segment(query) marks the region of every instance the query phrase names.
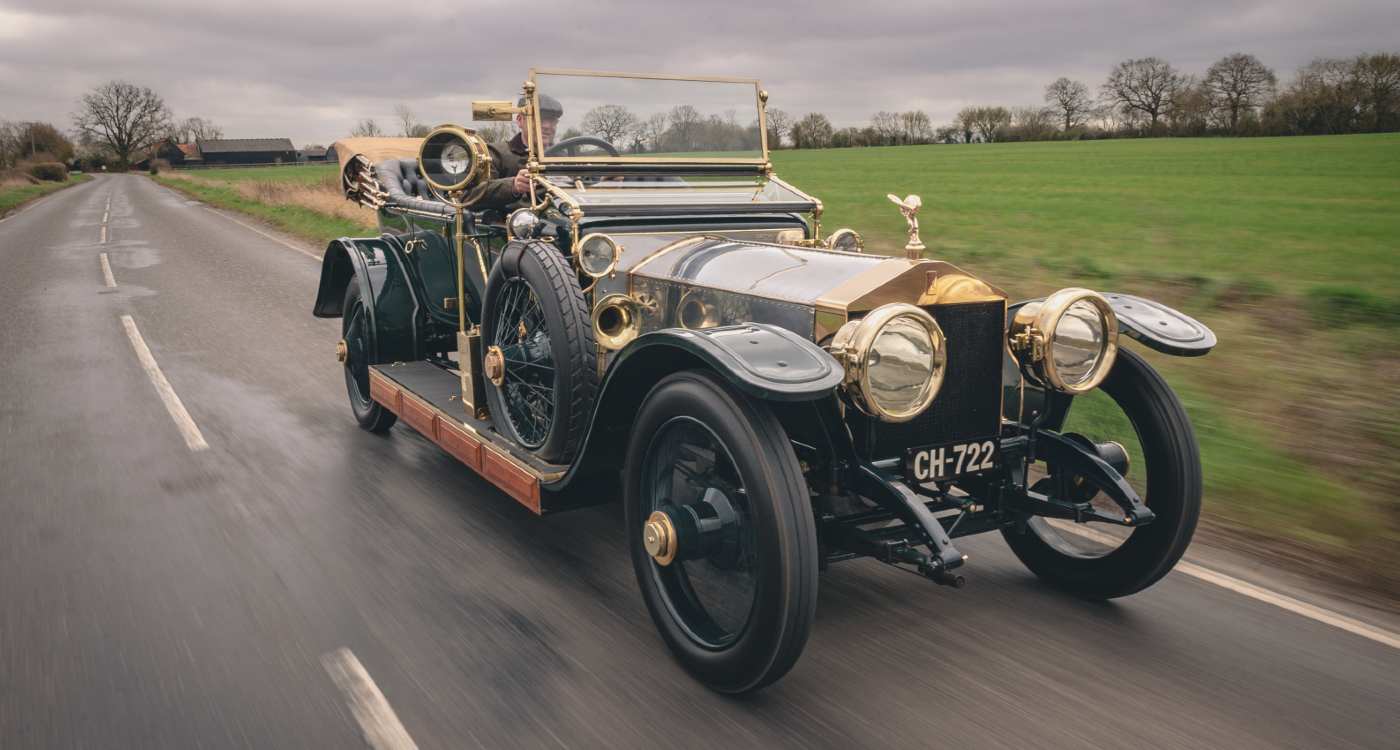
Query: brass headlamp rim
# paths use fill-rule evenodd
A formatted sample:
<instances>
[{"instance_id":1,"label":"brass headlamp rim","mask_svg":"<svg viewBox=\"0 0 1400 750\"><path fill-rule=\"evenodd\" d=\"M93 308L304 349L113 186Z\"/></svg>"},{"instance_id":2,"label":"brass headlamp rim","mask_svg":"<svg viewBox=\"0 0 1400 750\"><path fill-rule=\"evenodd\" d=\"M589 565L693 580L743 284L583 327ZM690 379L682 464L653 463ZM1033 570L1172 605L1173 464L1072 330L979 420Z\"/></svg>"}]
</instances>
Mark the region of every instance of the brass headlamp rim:
<instances>
[{"instance_id":1,"label":"brass headlamp rim","mask_svg":"<svg viewBox=\"0 0 1400 750\"><path fill-rule=\"evenodd\" d=\"M574 256L576 264L580 271L592 278L599 279L609 275L614 271L620 260L621 246L610 234L598 232L585 235L579 239L574 248ZM612 258L605 270L596 273L586 268L583 262L583 248L589 241L599 238L606 241L611 248Z\"/></svg>"},{"instance_id":2,"label":"brass headlamp rim","mask_svg":"<svg viewBox=\"0 0 1400 750\"><path fill-rule=\"evenodd\" d=\"M1119 325L1111 305L1101 294L1089 289L1073 287L1060 290L1039 301L1028 303L1016 311L1011 328L1011 338L1024 370L1040 383L1061 392L1072 395L1083 394L1099 386L1112 368L1119 345ZM1104 326L1104 344L1092 375L1076 383L1066 382L1056 368L1053 352L1055 330L1071 307L1081 301L1089 302L1098 311Z\"/></svg>"},{"instance_id":3,"label":"brass headlamp rim","mask_svg":"<svg viewBox=\"0 0 1400 750\"><path fill-rule=\"evenodd\" d=\"M928 408L939 393L946 371L947 352L945 335L936 321L927 311L909 303L891 303L876 308L860 319L848 321L834 335L829 350L845 370L843 387L857 408L864 413L886 422L900 423L912 420ZM873 396L869 376L869 355L876 339L889 323L904 316L913 320L928 332L932 345L934 361L928 391L918 403L906 410L895 412L882 407Z\"/></svg>"},{"instance_id":4,"label":"brass headlamp rim","mask_svg":"<svg viewBox=\"0 0 1400 750\"><path fill-rule=\"evenodd\" d=\"M829 234L822 244L827 249L838 252L847 252L864 253L864 241L860 233L849 227L843 227L837 229ZM853 236L856 241L856 249L853 251L842 251L836 248L837 240L846 236Z\"/></svg>"},{"instance_id":5,"label":"brass headlamp rim","mask_svg":"<svg viewBox=\"0 0 1400 750\"><path fill-rule=\"evenodd\" d=\"M488 173L491 160L485 142L474 130L451 124L444 124L433 129L424 137L417 155L417 165L420 173L430 186L444 193L458 193ZM424 163L424 152L437 135L449 134L457 137L467 149L472 158L472 164L461 181L448 184L440 183L431 176ZM468 205L471 201L462 201L463 205Z\"/></svg>"}]
</instances>

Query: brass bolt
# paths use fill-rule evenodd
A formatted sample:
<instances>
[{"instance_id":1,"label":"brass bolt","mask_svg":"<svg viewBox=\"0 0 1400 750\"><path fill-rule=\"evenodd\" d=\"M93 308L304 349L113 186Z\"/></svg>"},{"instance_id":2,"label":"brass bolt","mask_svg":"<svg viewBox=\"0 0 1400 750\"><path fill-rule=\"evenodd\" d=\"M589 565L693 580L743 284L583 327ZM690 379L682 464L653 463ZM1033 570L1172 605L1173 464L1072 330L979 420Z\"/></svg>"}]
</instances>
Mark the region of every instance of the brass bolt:
<instances>
[{"instance_id":1,"label":"brass bolt","mask_svg":"<svg viewBox=\"0 0 1400 750\"><path fill-rule=\"evenodd\" d=\"M675 529L669 517L661 511L655 511L650 516L644 526L643 535L644 547L649 555L660 565L668 565L675 559L677 548Z\"/></svg>"},{"instance_id":2,"label":"brass bolt","mask_svg":"<svg viewBox=\"0 0 1400 750\"><path fill-rule=\"evenodd\" d=\"M499 386L503 383L504 377L504 356L502 350L497 346L490 346L483 357L484 373L486 376L494 385Z\"/></svg>"}]
</instances>

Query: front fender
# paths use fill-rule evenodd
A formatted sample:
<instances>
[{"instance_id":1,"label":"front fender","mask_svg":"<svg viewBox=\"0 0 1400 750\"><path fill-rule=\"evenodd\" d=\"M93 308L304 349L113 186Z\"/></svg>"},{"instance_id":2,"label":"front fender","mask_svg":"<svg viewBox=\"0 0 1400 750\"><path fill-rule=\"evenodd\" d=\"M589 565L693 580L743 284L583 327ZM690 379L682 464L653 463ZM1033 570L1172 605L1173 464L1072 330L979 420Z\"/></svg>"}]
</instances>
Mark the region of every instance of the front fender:
<instances>
[{"instance_id":1,"label":"front fender","mask_svg":"<svg viewBox=\"0 0 1400 750\"><path fill-rule=\"evenodd\" d=\"M597 476L616 471L622 465L628 432L644 398L656 383L672 372L703 367L716 373L741 390L760 400L786 402L813 401L830 395L845 375L834 358L814 343L788 330L765 324L747 323L701 330L665 329L641 335L618 354L611 364L599 392L585 444L568 473L545 490L563 491L582 475Z\"/></svg>"},{"instance_id":2,"label":"front fender","mask_svg":"<svg viewBox=\"0 0 1400 750\"><path fill-rule=\"evenodd\" d=\"M1154 350L1170 355L1187 357L1202 356L1210 352L1217 344L1217 337L1206 325L1162 303L1129 294L1107 292L1103 294L1114 311L1123 334ZM1020 301L1011 306L1007 320L1009 325L1016 308L1039 299Z\"/></svg>"}]
</instances>

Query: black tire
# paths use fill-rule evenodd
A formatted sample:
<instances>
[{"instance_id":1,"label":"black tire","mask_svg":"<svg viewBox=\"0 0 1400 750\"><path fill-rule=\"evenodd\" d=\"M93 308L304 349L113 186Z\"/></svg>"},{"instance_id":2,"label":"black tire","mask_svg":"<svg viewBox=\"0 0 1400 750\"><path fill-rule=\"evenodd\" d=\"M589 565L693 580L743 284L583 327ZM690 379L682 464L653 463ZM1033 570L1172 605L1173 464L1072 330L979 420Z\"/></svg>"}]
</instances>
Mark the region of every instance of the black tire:
<instances>
[{"instance_id":1,"label":"black tire","mask_svg":"<svg viewBox=\"0 0 1400 750\"><path fill-rule=\"evenodd\" d=\"M575 272L555 247L539 242L510 243L491 271L484 298L482 330L483 351L497 345L507 353L504 381L498 386L487 380L487 400L495 428L545 461L564 463L576 453L585 433L597 389L596 346L589 312ZM530 312L515 314L517 301ZM519 329L520 323L528 323L528 329Z\"/></svg>"},{"instance_id":2,"label":"black tire","mask_svg":"<svg viewBox=\"0 0 1400 750\"><path fill-rule=\"evenodd\" d=\"M1115 549L1111 544L1098 555L1080 555L1041 519L1032 519L1024 525L1003 530L1003 535L1018 558L1042 580L1078 596L1093 599L1107 599L1130 595L1149 587L1168 573L1182 557L1192 538L1201 510L1202 476L1198 446L1186 411L1163 378L1138 354L1120 348L1116 362L1101 387L1130 421L1140 445L1146 476L1143 500L1156 516L1150 524L1133 530Z\"/></svg>"},{"instance_id":3,"label":"black tire","mask_svg":"<svg viewBox=\"0 0 1400 750\"><path fill-rule=\"evenodd\" d=\"M756 690L780 678L794 665L804 647L814 619L817 597L818 547L809 492L791 444L781 424L765 404L749 398L708 372L686 371L666 377L651 390L640 409L627 447L624 496L626 530L634 569L648 610L666 644L680 664L699 681L718 692L737 694ZM727 561L715 559L719 552L662 566L648 554L643 541L644 523L661 502L680 502L685 490L696 492L694 482L662 499L654 489L683 475L679 466L669 474L656 475L658 468L685 462L667 463L669 435L681 430L715 439L711 471L722 459L741 488L730 488L736 517L743 520L730 547L721 547ZM720 625L713 615L730 616L739 609L716 607L713 614L699 603L708 586L707 574L726 582L741 577L750 584L738 603L747 606L743 620Z\"/></svg>"},{"instance_id":4,"label":"black tire","mask_svg":"<svg viewBox=\"0 0 1400 750\"><path fill-rule=\"evenodd\" d=\"M368 370L372 353L370 322L362 298L358 279L352 275L345 292L342 319L342 335L347 347L344 369L347 388L351 408L357 422L361 428L373 433L386 433L397 421L398 416L370 398Z\"/></svg>"}]
</instances>

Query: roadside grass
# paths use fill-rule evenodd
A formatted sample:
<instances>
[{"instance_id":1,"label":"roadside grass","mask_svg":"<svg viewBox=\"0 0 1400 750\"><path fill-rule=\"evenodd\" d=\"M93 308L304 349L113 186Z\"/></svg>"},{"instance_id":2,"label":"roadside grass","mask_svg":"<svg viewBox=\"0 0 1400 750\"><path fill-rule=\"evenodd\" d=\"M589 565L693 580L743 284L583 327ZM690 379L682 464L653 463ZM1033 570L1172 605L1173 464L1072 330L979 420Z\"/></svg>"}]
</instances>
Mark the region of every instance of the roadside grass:
<instances>
[{"instance_id":1,"label":"roadside grass","mask_svg":"<svg viewBox=\"0 0 1400 750\"><path fill-rule=\"evenodd\" d=\"M318 167L281 167L220 170L208 171L245 173L211 180L202 173L167 172L154 176L156 181L214 206L237 211L262 219L288 234L319 245L337 237L377 233L374 213L344 199L336 185L337 173ZM266 179L267 172L305 172L303 179Z\"/></svg>"},{"instance_id":2,"label":"roadside grass","mask_svg":"<svg viewBox=\"0 0 1400 750\"><path fill-rule=\"evenodd\" d=\"M778 175L824 200L823 229L851 226L865 235L870 252L899 255L905 239L905 223L886 193L922 195L921 231L929 253L984 276L1019 299L1072 285L1153 296L1208 323L1220 337L1219 347L1203 360L1168 357L1132 345L1169 379L1191 416L1202 451L1206 492L1205 523L1283 549L1296 559L1400 593L1400 395L1400 134L1294 138L1172 139L784 151L772 155ZM334 166L216 170L190 181L210 202L268 218L276 209L251 199L249 183L290 182L321 186L339 199ZM1106 400L1087 400L1075 417L1106 433L1122 430ZM308 218L280 227L319 240L360 230L346 224L321 230Z\"/></svg>"},{"instance_id":3,"label":"roadside grass","mask_svg":"<svg viewBox=\"0 0 1400 750\"><path fill-rule=\"evenodd\" d=\"M7 215L27 203L43 196L93 179L89 174L72 174L65 182L43 182L39 184L9 183L0 183L0 217Z\"/></svg>"}]
</instances>

